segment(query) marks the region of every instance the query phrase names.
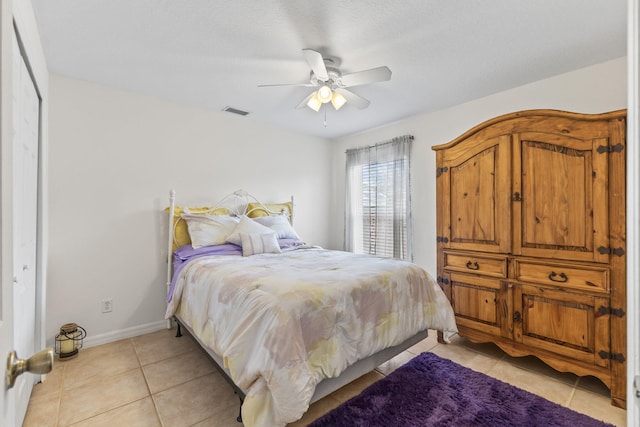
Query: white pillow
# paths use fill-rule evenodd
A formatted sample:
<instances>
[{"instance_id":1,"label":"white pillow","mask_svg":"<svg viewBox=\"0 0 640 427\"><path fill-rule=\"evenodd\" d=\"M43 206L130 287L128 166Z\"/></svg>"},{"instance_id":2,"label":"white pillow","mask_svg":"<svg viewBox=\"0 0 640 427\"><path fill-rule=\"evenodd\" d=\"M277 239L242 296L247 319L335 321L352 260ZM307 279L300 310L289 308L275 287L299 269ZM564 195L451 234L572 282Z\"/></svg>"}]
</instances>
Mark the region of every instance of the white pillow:
<instances>
[{"instance_id":1,"label":"white pillow","mask_svg":"<svg viewBox=\"0 0 640 427\"><path fill-rule=\"evenodd\" d=\"M300 240L300 238L287 219L285 215L274 215L272 216L265 216L254 218L254 222L255 221L267 227L276 232L278 238L287 238Z\"/></svg>"},{"instance_id":2,"label":"white pillow","mask_svg":"<svg viewBox=\"0 0 640 427\"><path fill-rule=\"evenodd\" d=\"M238 218L226 215L205 216L184 214L180 216L186 221L192 246L196 249L201 247L218 245L226 243L226 238L232 233L239 222Z\"/></svg>"},{"instance_id":3,"label":"white pillow","mask_svg":"<svg viewBox=\"0 0 640 427\"><path fill-rule=\"evenodd\" d=\"M227 242L235 244L241 247L242 241L239 233L244 233L251 234L253 233L264 234L272 232L270 228L264 226L243 215L235 228L231 234L226 239Z\"/></svg>"},{"instance_id":4,"label":"white pillow","mask_svg":"<svg viewBox=\"0 0 640 427\"><path fill-rule=\"evenodd\" d=\"M279 253L281 252L275 232L271 232L263 234L259 233L245 233L241 232L240 234L242 246L243 256L248 256L263 253Z\"/></svg>"}]
</instances>

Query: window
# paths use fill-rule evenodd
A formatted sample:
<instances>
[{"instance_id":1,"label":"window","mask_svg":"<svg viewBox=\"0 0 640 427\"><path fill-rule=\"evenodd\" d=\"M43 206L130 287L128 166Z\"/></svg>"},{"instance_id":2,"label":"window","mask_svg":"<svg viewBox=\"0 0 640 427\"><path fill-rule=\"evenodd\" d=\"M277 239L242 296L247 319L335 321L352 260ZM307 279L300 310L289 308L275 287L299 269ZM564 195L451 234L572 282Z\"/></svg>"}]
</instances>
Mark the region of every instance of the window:
<instances>
[{"instance_id":1,"label":"window","mask_svg":"<svg viewBox=\"0 0 640 427\"><path fill-rule=\"evenodd\" d=\"M345 247L350 251L412 261L412 241L410 183L410 153L413 136L404 136L388 142L369 147L347 150L346 183L346 208Z\"/></svg>"}]
</instances>

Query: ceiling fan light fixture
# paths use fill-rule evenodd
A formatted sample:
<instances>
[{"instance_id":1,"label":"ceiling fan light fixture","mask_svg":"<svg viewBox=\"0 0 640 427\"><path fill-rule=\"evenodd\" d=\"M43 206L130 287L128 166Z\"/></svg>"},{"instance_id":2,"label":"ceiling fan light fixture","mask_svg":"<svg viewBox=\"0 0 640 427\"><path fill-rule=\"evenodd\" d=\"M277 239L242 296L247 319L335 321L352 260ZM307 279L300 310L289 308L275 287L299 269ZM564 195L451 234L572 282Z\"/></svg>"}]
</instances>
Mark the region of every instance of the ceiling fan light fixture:
<instances>
[{"instance_id":1,"label":"ceiling fan light fixture","mask_svg":"<svg viewBox=\"0 0 640 427\"><path fill-rule=\"evenodd\" d=\"M323 58L321 53L312 49L303 49L304 56L311 70L309 83L258 85L262 86L301 86L318 88L297 104L296 108L302 108L306 106L317 112L321 109L322 105L331 102L336 111L347 102L356 108L363 109L369 107L370 101L352 92L348 88L352 86L358 86L391 80L392 73L388 67L383 66L346 74L342 74L332 58Z\"/></svg>"},{"instance_id":2,"label":"ceiling fan light fixture","mask_svg":"<svg viewBox=\"0 0 640 427\"><path fill-rule=\"evenodd\" d=\"M307 102L307 106L311 109L317 112L318 112L322 104L322 103L318 97L318 92L314 92Z\"/></svg>"},{"instance_id":3,"label":"ceiling fan light fixture","mask_svg":"<svg viewBox=\"0 0 640 427\"><path fill-rule=\"evenodd\" d=\"M339 110L347 101L345 97L341 94L337 92L333 92L333 94L331 100L332 104L335 109L335 110Z\"/></svg>"},{"instance_id":4,"label":"ceiling fan light fixture","mask_svg":"<svg viewBox=\"0 0 640 427\"><path fill-rule=\"evenodd\" d=\"M322 85L318 90L316 95L319 101L323 103L327 103L331 101L333 93L330 87L326 85Z\"/></svg>"}]
</instances>

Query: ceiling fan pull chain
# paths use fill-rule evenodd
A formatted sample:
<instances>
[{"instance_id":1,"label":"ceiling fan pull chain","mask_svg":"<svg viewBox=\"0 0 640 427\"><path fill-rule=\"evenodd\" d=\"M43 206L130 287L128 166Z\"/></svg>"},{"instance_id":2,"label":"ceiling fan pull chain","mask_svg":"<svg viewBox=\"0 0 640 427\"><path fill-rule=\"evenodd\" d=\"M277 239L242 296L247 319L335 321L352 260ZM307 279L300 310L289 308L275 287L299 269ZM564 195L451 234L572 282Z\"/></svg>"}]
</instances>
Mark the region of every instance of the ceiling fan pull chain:
<instances>
[{"instance_id":1,"label":"ceiling fan pull chain","mask_svg":"<svg viewBox=\"0 0 640 427\"><path fill-rule=\"evenodd\" d=\"M326 103L323 108L324 110L324 127L327 127L327 110Z\"/></svg>"}]
</instances>

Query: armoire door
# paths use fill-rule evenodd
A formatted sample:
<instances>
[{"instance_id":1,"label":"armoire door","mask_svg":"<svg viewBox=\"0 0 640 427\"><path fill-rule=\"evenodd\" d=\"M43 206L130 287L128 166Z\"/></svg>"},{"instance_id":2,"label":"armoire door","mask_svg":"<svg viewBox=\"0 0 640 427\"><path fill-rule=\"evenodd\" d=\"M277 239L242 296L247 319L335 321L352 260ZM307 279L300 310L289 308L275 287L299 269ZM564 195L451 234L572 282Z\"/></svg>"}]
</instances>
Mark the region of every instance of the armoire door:
<instances>
[{"instance_id":1,"label":"armoire door","mask_svg":"<svg viewBox=\"0 0 640 427\"><path fill-rule=\"evenodd\" d=\"M511 142L509 134L486 139L471 138L463 144L441 152L438 171L441 189L438 203L442 208L440 214L442 218L439 240L445 248L507 253L510 249L510 234L511 210L510 206Z\"/></svg>"},{"instance_id":2,"label":"armoire door","mask_svg":"<svg viewBox=\"0 0 640 427\"><path fill-rule=\"evenodd\" d=\"M518 255L592 262L609 262L608 253L602 253L597 249L609 247L608 151L599 148L608 146L608 138L581 139L558 133L524 132L515 135L513 174L514 197L513 202L513 253Z\"/></svg>"},{"instance_id":3,"label":"armoire door","mask_svg":"<svg viewBox=\"0 0 640 427\"><path fill-rule=\"evenodd\" d=\"M503 337L509 339L513 339L513 323L511 319L512 287L505 281L491 277L455 273L451 273L448 278L450 284L451 294L450 301L455 314L456 323L459 329L469 332L469 330L478 331L498 337Z\"/></svg>"},{"instance_id":4,"label":"armoire door","mask_svg":"<svg viewBox=\"0 0 640 427\"><path fill-rule=\"evenodd\" d=\"M602 357L601 352L610 353L609 299L605 296L591 295L522 284L514 286L514 340L532 348L536 348L564 356L569 360L579 360L588 364L608 368L610 363L609 359ZM606 377L602 379L610 385Z\"/></svg>"}]
</instances>

